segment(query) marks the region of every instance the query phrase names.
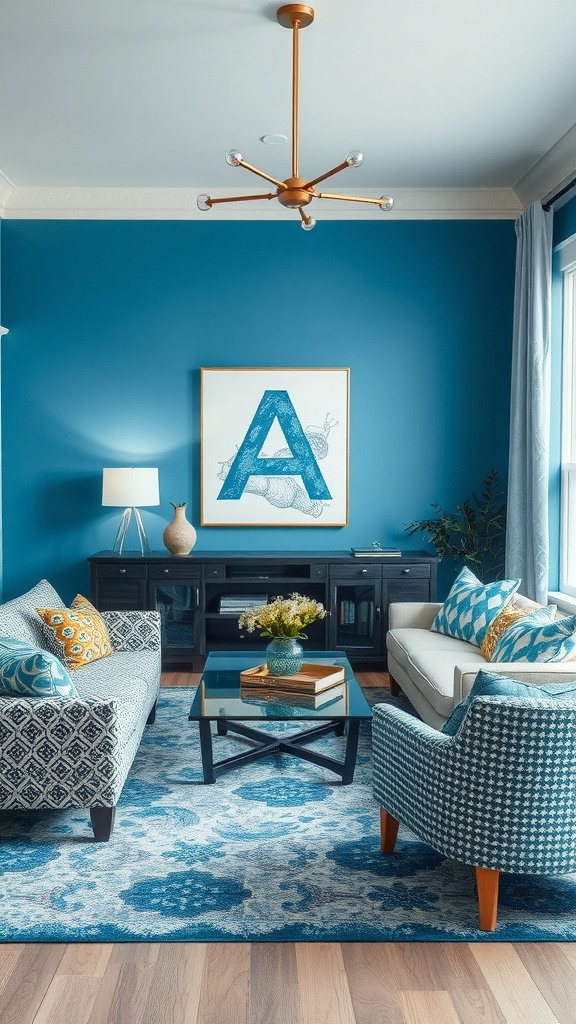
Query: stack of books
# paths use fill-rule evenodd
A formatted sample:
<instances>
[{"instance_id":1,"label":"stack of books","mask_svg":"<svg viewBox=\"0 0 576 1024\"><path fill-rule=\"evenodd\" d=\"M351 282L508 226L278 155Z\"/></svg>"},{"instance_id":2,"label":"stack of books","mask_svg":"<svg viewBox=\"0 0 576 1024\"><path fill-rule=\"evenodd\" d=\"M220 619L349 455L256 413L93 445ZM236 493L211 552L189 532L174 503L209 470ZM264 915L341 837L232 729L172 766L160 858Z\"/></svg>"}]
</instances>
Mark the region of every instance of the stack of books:
<instances>
[{"instance_id":1,"label":"stack of books","mask_svg":"<svg viewBox=\"0 0 576 1024\"><path fill-rule=\"evenodd\" d=\"M302 665L301 669L292 676L274 676L267 665L258 665L253 669L248 669L240 673L240 684L242 692L249 688L253 692L278 692L304 694L308 696L315 697L334 686L341 686L345 681L346 675L342 665Z\"/></svg>"},{"instance_id":2,"label":"stack of books","mask_svg":"<svg viewBox=\"0 0 576 1024\"><path fill-rule=\"evenodd\" d=\"M221 614L240 616L249 608L259 606L268 603L268 595L247 595L238 594L234 595L226 595L220 597L220 605L219 610Z\"/></svg>"},{"instance_id":3,"label":"stack of books","mask_svg":"<svg viewBox=\"0 0 576 1024\"><path fill-rule=\"evenodd\" d=\"M241 686L241 697L244 702L258 706L281 707L296 709L314 710L318 711L337 704L345 698L347 692L345 683L339 683L320 693L312 694L269 689L265 691L263 687Z\"/></svg>"},{"instance_id":4,"label":"stack of books","mask_svg":"<svg viewBox=\"0 0 576 1024\"><path fill-rule=\"evenodd\" d=\"M378 542L374 542L370 547L357 548L353 547L351 549L352 554L356 557L379 557L400 556L401 552L400 548L392 546L388 547L381 546Z\"/></svg>"}]
</instances>

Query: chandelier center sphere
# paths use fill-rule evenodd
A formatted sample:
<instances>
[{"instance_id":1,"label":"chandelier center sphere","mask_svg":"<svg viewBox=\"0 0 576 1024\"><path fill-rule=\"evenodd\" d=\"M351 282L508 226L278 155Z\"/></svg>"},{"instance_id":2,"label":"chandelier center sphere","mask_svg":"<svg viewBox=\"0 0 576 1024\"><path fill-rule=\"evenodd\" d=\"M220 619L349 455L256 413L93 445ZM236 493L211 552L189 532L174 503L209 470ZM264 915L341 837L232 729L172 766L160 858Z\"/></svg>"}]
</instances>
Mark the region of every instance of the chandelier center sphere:
<instances>
[{"instance_id":1,"label":"chandelier center sphere","mask_svg":"<svg viewBox=\"0 0 576 1024\"><path fill-rule=\"evenodd\" d=\"M304 179L296 177L286 179L284 189L279 189L278 194L278 201L285 207L292 209L296 209L302 206L309 204L314 196L313 189L304 189L306 183Z\"/></svg>"}]
</instances>

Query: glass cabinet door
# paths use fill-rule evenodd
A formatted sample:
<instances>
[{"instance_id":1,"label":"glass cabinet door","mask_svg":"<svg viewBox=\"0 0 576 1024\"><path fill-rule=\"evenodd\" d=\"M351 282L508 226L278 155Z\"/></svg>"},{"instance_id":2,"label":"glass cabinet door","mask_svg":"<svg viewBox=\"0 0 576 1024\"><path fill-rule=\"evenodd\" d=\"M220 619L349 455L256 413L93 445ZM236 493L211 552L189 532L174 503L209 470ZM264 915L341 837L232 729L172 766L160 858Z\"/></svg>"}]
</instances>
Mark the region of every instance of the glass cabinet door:
<instances>
[{"instance_id":1,"label":"glass cabinet door","mask_svg":"<svg viewBox=\"0 0 576 1024\"><path fill-rule=\"evenodd\" d=\"M161 641L163 653L167 655L192 655L200 653L198 640L200 619L199 614L200 595L198 578L189 580L159 580L151 582L151 607L160 613L161 623Z\"/></svg>"},{"instance_id":2,"label":"glass cabinet door","mask_svg":"<svg viewBox=\"0 0 576 1024\"><path fill-rule=\"evenodd\" d=\"M333 580L331 584L330 618L331 646L349 652L351 656L355 654L378 654L381 650L381 580L368 580L361 582L341 581Z\"/></svg>"}]
</instances>

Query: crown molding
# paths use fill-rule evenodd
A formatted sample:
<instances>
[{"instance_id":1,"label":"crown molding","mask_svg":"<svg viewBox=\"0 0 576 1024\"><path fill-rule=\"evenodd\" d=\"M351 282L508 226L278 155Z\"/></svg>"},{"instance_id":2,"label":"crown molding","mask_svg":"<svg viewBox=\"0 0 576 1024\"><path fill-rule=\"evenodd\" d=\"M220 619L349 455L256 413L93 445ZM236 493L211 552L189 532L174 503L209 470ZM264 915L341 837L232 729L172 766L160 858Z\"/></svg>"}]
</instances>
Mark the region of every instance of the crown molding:
<instances>
[{"instance_id":1,"label":"crown molding","mask_svg":"<svg viewBox=\"0 0 576 1024\"><path fill-rule=\"evenodd\" d=\"M204 193L225 197L236 194L234 190L201 188L188 189L128 188L74 188L12 187L4 201L3 216L8 219L196 220L206 222L240 220L295 220L297 213L285 209L276 201L219 205L206 212L199 211L196 204L197 196ZM388 212L381 211L370 204L321 200L313 204L314 215L320 220L373 220L384 224L387 220L486 219L516 219L522 211L522 203L512 188L462 188L416 189L391 188L386 190L394 197L394 208ZM358 190L358 196L379 197L375 190Z\"/></svg>"},{"instance_id":2,"label":"crown molding","mask_svg":"<svg viewBox=\"0 0 576 1024\"><path fill-rule=\"evenodd\" d=\"M514 191L524 208L536 200L545 201L552 195L576 176L576 125L574 125L514 186Z\"/></svg>"}]
</instances>

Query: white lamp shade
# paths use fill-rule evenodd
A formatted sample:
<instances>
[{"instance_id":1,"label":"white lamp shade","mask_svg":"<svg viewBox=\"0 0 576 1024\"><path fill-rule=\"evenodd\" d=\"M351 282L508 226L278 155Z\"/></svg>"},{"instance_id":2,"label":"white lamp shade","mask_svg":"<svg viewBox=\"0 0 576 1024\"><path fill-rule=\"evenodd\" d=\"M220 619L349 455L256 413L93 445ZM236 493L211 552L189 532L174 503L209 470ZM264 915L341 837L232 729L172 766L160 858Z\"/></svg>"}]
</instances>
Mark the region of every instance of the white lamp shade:
<instances>
[{"instance_id":1,"label":"white lamp shade","mask_svg":"<svg viewBox=\"0 0 576 1024\"><path fill-rule=\"evenodd\" d=\"M131 507L154 506L159 505L158 468L103 468L102 506Z\"/></svg>"}]
</instances>

